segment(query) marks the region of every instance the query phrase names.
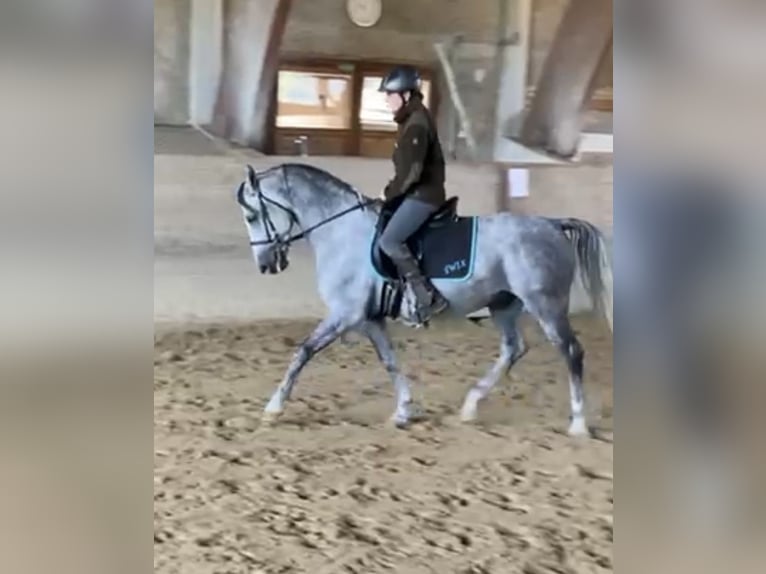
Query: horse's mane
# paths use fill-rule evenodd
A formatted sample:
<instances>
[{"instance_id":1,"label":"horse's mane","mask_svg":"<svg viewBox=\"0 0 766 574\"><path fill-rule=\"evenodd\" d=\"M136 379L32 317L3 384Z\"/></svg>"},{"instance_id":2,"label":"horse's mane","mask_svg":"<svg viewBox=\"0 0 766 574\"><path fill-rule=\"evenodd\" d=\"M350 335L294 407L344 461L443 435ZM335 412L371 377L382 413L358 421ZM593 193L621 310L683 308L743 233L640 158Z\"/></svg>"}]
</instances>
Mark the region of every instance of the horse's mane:
<instances>
[{"instance_id":1,"label":"horse's mane","mask_svg":"<svg viewBox=\"0 0 766 574\"><path fill-rule=\"evenodd\" d=\"M324 189L329 189L351 195L356 199L360 197L365 198L364 194L356 190L353 186L325 170L315 166L301 163L284 163L283 168L290 170L300 170L306 178L314 182L320 187Z\"/></svg>"},{"instance_id":2,"label":"horse's mane","mask_svg":"<svg viewBox=\"0 0 766 574\"><path fill-rule=\"evenodd\" d=\"M330 187L346 193L350 193L356 195L356 192L351 185L323 169L312 165L297 163L285 163L284 168L290 170L297 170L302 171L307 178L314 181L318 184L325 188Z\"/></svg>"}]
</instances>

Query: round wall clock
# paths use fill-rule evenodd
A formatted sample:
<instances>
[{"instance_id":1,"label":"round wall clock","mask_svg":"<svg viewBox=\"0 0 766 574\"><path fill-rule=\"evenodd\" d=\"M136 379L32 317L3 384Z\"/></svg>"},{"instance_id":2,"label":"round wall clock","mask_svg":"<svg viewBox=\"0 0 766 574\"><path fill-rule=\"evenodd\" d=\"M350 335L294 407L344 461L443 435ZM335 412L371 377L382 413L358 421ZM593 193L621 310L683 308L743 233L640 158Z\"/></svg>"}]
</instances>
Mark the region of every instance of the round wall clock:
<instances>
[{"instance_id":1,"label":"round wall clock","mask_svg":"<svg viewBox=\"0 0 766 574\"><path fill-rule=\"evenodd\" d=\"M361 27L371 27L378 23L382 14L382 0L346 0L346 9L349 17L353 23Z\"/></svg>"}]
</instances>

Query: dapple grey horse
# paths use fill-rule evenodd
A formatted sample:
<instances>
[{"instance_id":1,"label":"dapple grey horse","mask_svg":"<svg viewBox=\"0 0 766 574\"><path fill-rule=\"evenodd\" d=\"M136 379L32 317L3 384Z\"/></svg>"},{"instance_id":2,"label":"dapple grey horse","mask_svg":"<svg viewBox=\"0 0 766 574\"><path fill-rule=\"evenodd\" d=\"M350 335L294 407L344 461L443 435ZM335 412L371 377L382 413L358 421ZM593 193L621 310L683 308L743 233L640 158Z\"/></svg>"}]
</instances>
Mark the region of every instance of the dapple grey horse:
<instances>
[{"instance_id":1,"label":"dapple grey horse","mask_svg":"<svg viewBox=\"0 0 766 574\"><path fill-rule=\"evenodd\" d=\"M392 418L399 428L411 422L413 408L409 382L400 370L385 326L386 316L380 302L388 283L374 272L369 258L381 202L362 196L348 184L317 167L299 164L282 164L258 173L248 164L246 177L237 190L237 200L243 213L254 258L261 272L278 273L287 268L290 243L305 238L314 250L319 293L329 312L298 349L283 378L264 410L264 419L278 417L291 395L301 370L314 356L346 333L359 332L370 340L396 388L396 408ZM593 225L579 219L552 219L501 213L477 218L473 272L466 282L432 281L449 302L449 308L431 322L436 326L442 317L462 317L487 307L501 334L500 357L486 375L467 392L460 416L465 422L476 418L478 405L527 349L516 324L523 310L535 317L550 341L562 352L568 368L571 405L570 435L587 435L582 377L584 352L573 331L568 318L570 292L577 268L594 305L605 313L611 325L611 282L604 282L604 272L611 272L606 260L604 237ZM396 318L408 323L414 315L414 297L406 296Z\"/></svg>"}]
</instances>

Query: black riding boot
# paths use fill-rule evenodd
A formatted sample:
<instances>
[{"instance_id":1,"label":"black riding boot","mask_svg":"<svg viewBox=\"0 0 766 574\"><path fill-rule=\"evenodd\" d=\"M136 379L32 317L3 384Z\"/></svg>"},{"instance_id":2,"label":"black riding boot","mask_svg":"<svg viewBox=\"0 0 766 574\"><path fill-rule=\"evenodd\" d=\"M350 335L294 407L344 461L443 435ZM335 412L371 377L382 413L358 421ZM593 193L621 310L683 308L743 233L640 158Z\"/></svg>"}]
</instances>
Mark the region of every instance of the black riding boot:
<instances>
[{"instance_id":1,"label":"black riding boot","mask_svg":"<svg viewBox=\"0 0 766 574\"><path fill-rule=\"evenodd\" d=\"M421 325L428 322L430 318L436 315L445 309L449 304L438 291L434 289L428 280L422 273L416 260L411 254L392 260L407 283L411 286L417 301L417 319Z\"/></svg>"}]
</instances>

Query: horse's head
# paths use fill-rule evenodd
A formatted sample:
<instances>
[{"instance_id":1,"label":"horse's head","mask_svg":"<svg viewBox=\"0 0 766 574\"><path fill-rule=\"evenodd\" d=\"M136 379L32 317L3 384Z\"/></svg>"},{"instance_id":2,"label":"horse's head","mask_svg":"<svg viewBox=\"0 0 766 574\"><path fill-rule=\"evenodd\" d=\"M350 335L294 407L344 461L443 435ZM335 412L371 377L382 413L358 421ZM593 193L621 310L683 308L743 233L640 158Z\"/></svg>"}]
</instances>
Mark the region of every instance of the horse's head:
<instances>
[{"instance_id":1,"label":"horse's head","mask_svg":"<svg viewBox=\"0 0 766 574\"><path fill-rule=\"evenodd\" d=\"M287 183L285 168L274 168L258 173L248 164L245 180L238 186L237 197L247 228L254 260L262 273L268 272L274 274L285 270L289 266L288 256L289 246L293 236L300 228L294 211L284 200Z\"/></svg>"}]
</instances>

